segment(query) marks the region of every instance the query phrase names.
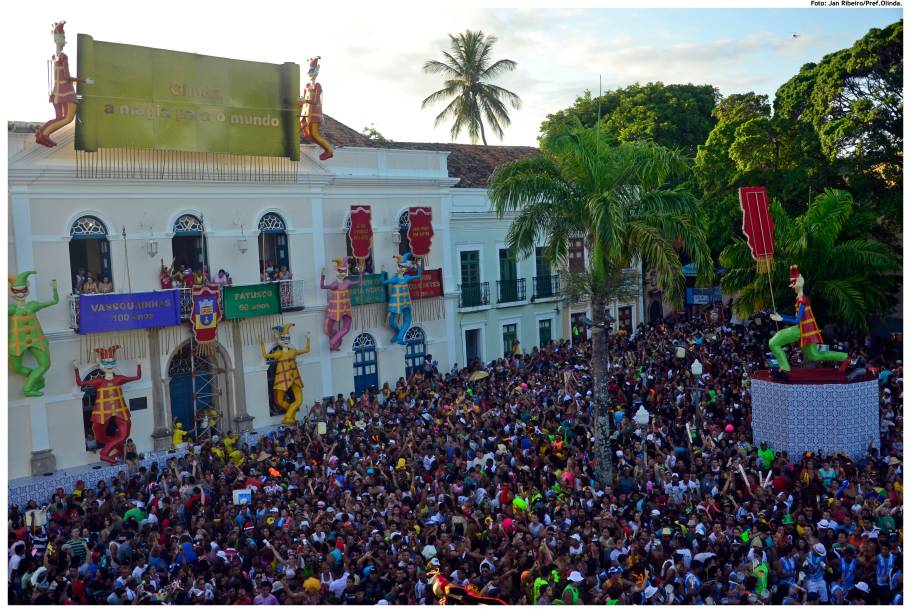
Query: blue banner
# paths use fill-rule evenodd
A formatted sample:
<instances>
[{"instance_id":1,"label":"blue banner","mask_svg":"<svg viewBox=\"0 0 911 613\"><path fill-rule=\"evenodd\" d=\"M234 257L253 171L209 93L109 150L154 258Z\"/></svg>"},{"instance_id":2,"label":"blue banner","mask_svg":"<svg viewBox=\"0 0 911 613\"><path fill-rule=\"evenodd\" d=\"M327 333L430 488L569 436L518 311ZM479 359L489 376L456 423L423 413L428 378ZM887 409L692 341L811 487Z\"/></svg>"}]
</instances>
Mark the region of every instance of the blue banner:
<instances>
[{"instance_id":1,"label":"blue banner","mask_svg":"<svg viewBox=\"0 0 911 613\"><path fill-rule=\"evenodd\" d=\"M713 288L686 288L686 304L704 305L713 304L722 302L722 295L720 285Z\"/></svg>"},{"instance_id":2,"label":"blue banner","mask_svg":"<svg viewBox=\"0 0 911 613\"><path fill-rule=\"evenodd\" d=\"M180 310L179 289L127 294L91 294L79 296L79 334L86 334L181 325Z\"/></svg>"}]
</instances>

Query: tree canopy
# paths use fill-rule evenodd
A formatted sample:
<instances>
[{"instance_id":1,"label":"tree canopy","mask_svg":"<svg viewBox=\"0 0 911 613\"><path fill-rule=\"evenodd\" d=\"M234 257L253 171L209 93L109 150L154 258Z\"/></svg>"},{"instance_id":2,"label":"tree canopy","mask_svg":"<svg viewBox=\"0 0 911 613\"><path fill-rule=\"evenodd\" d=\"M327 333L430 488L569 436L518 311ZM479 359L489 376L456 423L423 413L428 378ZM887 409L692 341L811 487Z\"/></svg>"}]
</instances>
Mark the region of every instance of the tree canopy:
<instances>
[{"instance_id":1,"label":"tree canopy","mask_svg":"<svg viewBox=\"0 0 911 613\"><path fill-rule=\"evenodd\" d=\"M676 84L666 85L660 82L641 85L637 83L627 87L605 92L599 97L593 97L589 91L577 98L572 107L548 115L541 127L541 139L546 138L561 131L571 124L570 118L578 118L583 126L591 128L597 124L600 104L602 134L608 144L615 145L621 143L648 141L667 147L677 148L690 155L694 154L698 145L704 143L714 123L712 111L719 97L717 89L710 85Z\"/></svg>"}]
</instances>

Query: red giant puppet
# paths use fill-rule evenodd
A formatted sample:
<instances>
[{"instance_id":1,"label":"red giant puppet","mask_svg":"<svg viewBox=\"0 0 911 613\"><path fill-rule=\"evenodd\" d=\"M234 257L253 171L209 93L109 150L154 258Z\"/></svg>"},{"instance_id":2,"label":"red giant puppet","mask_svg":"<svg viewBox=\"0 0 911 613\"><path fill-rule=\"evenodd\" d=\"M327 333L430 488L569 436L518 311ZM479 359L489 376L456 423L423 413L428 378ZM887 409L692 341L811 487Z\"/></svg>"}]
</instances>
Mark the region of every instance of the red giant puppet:
<instances>
[{"instance_id":1,"label":"red giant puppet","mask_svg":"<svg viewBox=\"0 0 911 613\"><path fill-rule=\"evenodd\" d=\"M131 417L122 392L122 384L141 379L141 366L137 364L136 377L131 377L113 374L117 363L115 354L120 345L114 345L108 348L98 348L94 351L100 356L99 366L104 375L87 381L82 380L77 363L73 361L77 386L96 388L97 394L91 416L93 432L96 441L103 446L99 454L100 460L114 465L118 458L124 454L124 443L129 436L131 428ZM107 434L108 424L113 418L118 432L112 436Z\"/></svg>"},{"instance_id":2,"label":"red giant puppet","mask_svg":"<svg viewBox=\"0 0 911 613\"><path fill-rule=\"evenodd\" d=\"M73 84L77 82L91 84L95 83L91 78L81 79L70 75L68 63L68 56L62 51L66 43L64 28L65 21L54 23L52 32L56 47L56 53L51 59L53 66L53 82L49 100L54 106L55 118L44 123L36 132L36 142L47 147L53 147L57 144L50 139L50 135L74 120L77 108L77 99L75 89Z\"/></svg>"},{"instance_id":3,"label":"red giant puppet","mask_svg":"<svg viewBox=\"0 0 911 613\"><path fill-rule=\"evenodd\" d=\"M302 101L302 107L301 128L306 139L322 147L323 151L319 156L320 160L326 160L333 157L333 147L318 133L323 119L322 106L322 86L316 81L320 68L319 63L320 55L309 60L308 76L311 81L305 87L305 92Z\"/></svg>"}]
</instances>

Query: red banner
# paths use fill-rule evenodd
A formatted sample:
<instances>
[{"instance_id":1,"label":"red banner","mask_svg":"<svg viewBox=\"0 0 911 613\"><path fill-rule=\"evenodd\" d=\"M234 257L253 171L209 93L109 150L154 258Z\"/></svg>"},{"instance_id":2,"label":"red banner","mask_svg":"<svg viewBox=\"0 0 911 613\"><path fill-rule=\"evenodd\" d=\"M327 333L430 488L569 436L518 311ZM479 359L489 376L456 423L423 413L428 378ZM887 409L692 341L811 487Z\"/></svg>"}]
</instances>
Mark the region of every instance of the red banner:
<instances>
[{"instance_id":1,"label":"red banner","mask_svg":"<svg viewBox=\"0 0 911 613\"><path fill-rule=\"evenodd\" d=\"M409 222L407 234L412 255L418 257L425 257L429 255L431 248L432 238L434 233L432 225L432 209L429 207L409 207Z\"/></svg>"},{"instance_id":2,"label":"red banner","mask_svg":"<svg viewBox=\"0 0 911 613\"><path fill-rule=\"evenodd\" d=\"M757 271L762 272L769 272L774 251L774 221L770 214L768 197L765 187L747 187L739 189L740 202L743 213L743 221L742 230L747 239L753 258L757 263Z\"/></svg>"},{"instance_id":3,"label":"red banner","mask_svg":"<svg viewBox=\"0 0 911 613\"><path fill-rule=\"evenodd\" d=\"M442 269L424 270L421 280L409 281L410 296L412 300L418 300L428 298L443 296Z\"/></svg>"},{"instance_id":4,"label":"red banner","mask_svg":"<svg viewBox=\"0 0 911 613\"><path fill-rule=\"evenodd\" d=\"M219 303L219 285L206 285L193 287L193 307L191 320L195 339L197 343L203 344L215 341L217 337L217 326L222 317L221 305Z\"/></svg>"},{"instance_id":5,"label":"red banner","mask_svg":"<svg viewBox=\"0 0 911 613\"><path fill-rule=\"evenodd\" d=\"M372 245L372 240L373 234L371 222L371 209L370 205L352 205L350 212L350 227L348 231L348 236L352 249L352 253L353 257L362 259L369 257Z\"/></svg>"}]
</instances>

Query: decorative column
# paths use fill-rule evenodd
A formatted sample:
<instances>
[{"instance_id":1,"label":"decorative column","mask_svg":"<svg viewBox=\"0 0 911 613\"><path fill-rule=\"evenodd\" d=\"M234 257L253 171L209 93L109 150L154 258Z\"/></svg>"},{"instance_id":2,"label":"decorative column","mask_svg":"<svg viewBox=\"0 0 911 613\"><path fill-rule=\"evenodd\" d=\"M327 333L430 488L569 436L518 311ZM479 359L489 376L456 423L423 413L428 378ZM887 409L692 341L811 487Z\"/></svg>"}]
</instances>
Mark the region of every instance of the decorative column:
<instances>
[{"instance_id":1,"label":"decorative column","mask_svg":"<svg viewBox=\"0 0 911 613\"><path fill-rule=\"evenodd\" d=\"M324 236L324 221L323 200L322 196L313 196L311 200L311 214L313 233L313 270L314 278L318 279L321 271L326 263L326 258ZM321 386L321 397L333 395L332 353L329 348L329 339L327 335L320 333L317 335L320 360ZM316 298L315 304L321 311L326 309L326 292L319 290L317 283ZM309 411L309 407L302 407L302 413L305 417Z\"/></svg>"},{"instance_id":2,"label":"decorative column","mask_svg":"<svg viewBox=\"0 0 911 613\"><path fill-rule=\"evenodd\" d=\"M152 389L153 431L151 435L153 441L153 449L157 451L169 449L171 442L170 438L171 434L166 417L161 368L161 354L158 328L148 329L149 364L150 380Z\"/></svg>"},{"instance_id":3,"label":"decorative column","mask_svg":"<svg viewBox=\"0 0 911 613\"><path fill-rule=\"evenodd\" d=\"M235 433L250 432L253 428L252 423L254 418L247 413L246 402L245 375L243 355L243 346L240 327L244 320L235 320L230 323L232 330L232 336L234 371L233 377L234 381L234 415L233 420Z\"/></svg>"},{"instance_id":4,"label":"decorative column","mask_svg":"<svg viewBox=\"0 0 911 613\"><path fill-rule=\"evenodd\" d=\"M44 398L36 397L29 401L31 440L31 471L33 475L41 475L54 472L56 468L56 459L50 447L47 409Z\"/></svg>"}]
</instances>

